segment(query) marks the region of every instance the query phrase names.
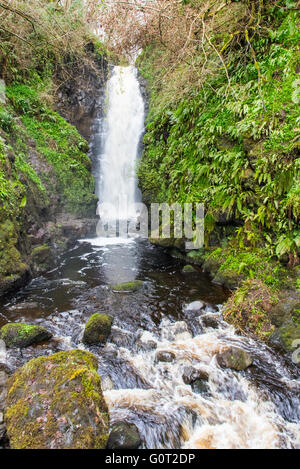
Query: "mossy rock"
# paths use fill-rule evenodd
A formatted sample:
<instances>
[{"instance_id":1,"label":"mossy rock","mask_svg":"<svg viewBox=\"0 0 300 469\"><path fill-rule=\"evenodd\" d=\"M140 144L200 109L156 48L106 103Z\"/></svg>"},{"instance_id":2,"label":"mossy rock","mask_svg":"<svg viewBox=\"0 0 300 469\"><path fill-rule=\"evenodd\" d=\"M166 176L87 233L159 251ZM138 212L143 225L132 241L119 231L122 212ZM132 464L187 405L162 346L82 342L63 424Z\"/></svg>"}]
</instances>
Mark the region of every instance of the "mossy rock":
<instances>
[{"instance_id":1,"label":"mossy rock","mask_svg":"<svg viewBox=\"0 0 300 469\"><path fill-rule=\"evenodd\" d=\"M300 293L295 290L288 289L290 290L283 290L279 292L278 297L278 301L270 311L270 317L272 322L276 327L280 327L284 325L290 321L293 316L297 316L296 312L300 310Z\"/></svg>"},{"instance_id":2,"label":"mossy rock","mask_svg":"<svg viewBox=\"0 0 300 469\"><path fill-rule=\"evenodd\" d=\"M213 278L213 283L224 286L230 290L233 290L239 287L243 280L245 280L245 276L236 272L229 271L223 270L225 271L218 270L216 274Z\"/></svg>"},{"instance_id":3,"label":"mossy rock","mask_svg":"<svg viewBox=\"0 0 300 469\"><path fill-rule=\"evenodd\" d=\"M52 252L51 247L45 244L44 244L33 249L32 253L32 257L33 267L36 273L37 272L42 272L47 270L50 269L53 263Z\"/></svg>"},{"instance_id":4,"label":"mossy rock","mask_svg":"<svg viewBox=\"0 0 300 469\"><path fill-rule=\"evenodd\" d=\"M110 334L113 321L112 317L106 314L102 313L96 313L91 316L86 324L83 337L83 342L88 345L96 345L105 344Z\"/></svg>"},{"instance_id":5,"label":"mossy rock","mask_svg":"<svg viewBox=\"0 0 300 469\"><path fill-rule=\"evenodd\" d=\"M123 449L121 450L130 449L138 449L141 443L141 439L137 428L134 424L126 423L128 422L119 421L114 424L110 433L107 445L107 449Z\"/></svg>"},{"instance_id":6,"label":"mossy rock","mask_svg":"<svg viewBox=\"0 0 300 469\"><path fill-rule=\"evenodd\" d=\"M173 238L150 238L149 240L151 244L152 244L165 248L171 248L175 247L175 241L177 241ZM178 248L177 245L176 247Z\"/></svg>"},{"instance_id":7,"label":"mossy rock","mask_svg":"<svg viewBox=\"0 0 300 469\"><path fill-rule=\"evenodd\" d=\"M110 287L113 291L120 292L134 292L140 290L143 286L143 281L138 280L134 280L136 281L133 281L111 285Z\"/></svg>"},{"instance_id":8,"label":"mossy rock","mask_svg":"<svg viewBox=\"0 0 300 469\"><path fill-rule=\"evenodd\" d=\"M228 368L233 369L239 371L244 370L253 364L253 360L251 356L248 352L236 347L231 347L223 352L217 355L217 361L219 365L223 368Z\"/></svg>"},{"instance_id":9,"label":"mossy rock","mask_svg":"<svg viewBox=\"0 0 300 469\"><path fill-rule=\"evenodd\" d=\"M0 333L0 337L5 343L7 347L22 348L47 340L52 339L52 334L44 328L40 326L23 324L24 323L8 323L1 328Z\"/></svg>"},{"instance_id":10,"label":"mossy rock","mask_svg":"<svg viewBox=\"0 0 300 469\"><path fill-rule=\"evenodd\" d=\"M10 276L17 275L21 275L28 270L28 266L23 262L20 251L16 247L18 239L18 228L11 221L7 220L5 222L0 224L0 277L6 278Z\"/></svg>"},{"instance_id":11,"label":"mossy rock","mask_svg":"<svg viewBox=\"0 0 300 469\"><path fill-rule=\"evenodd\" d=\"M204 261L204 250L202 249L198 250L193 250L188 252L186 256L187 258L195 264L200 265L202 265Z\"/></svg>"},{"instance_id":12,"label":"mossy rock","mask_svg":"<svg viewBox=\"0 0 300 469\"><path fill-rule=\"evenodd\" d=\"M278 329L277 329L270 339L270 342L274 344L279 344L285 351L290 352L295 350L295 343L300 340L300 322L296 325L292 320Z\"/></svg>"},{"instance_id":13,"label":"mossy rock","mask_svg":"<svg viewBox=\"0 0 300 469\"><path fill-rule=\"evenodd\" d=\"M96 357L90 353L80 350L74 350L58 353L48 357L40 357L30 361L17 371L8 381L8 393L5 419L11 449L105 449L108 438L109 418L108 409L102 394L101 379L97 372L98 365Z\"/></svg>"},{"instance_id":14,"label":"mossy rock","mask_svg":"<svg viewBox=\"0 0 300 469\"><path fill-rule=\"evenodd\" d=\"M191 265L185 265L182 270L183 273L193 273L197 272L195 268Z\"/></svg>"}]
</instances>

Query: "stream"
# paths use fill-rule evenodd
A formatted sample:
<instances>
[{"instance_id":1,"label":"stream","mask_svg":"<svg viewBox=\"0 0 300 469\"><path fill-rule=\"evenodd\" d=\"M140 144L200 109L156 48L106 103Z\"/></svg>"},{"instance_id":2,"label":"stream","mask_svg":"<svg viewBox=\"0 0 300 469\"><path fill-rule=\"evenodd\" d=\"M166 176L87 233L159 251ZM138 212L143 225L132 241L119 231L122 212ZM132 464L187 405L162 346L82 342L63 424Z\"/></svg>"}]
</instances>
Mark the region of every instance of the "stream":
<instances>
[{"instance_id":1,"label":"stream","mask_svg":"<svg viewBox=\"0 0 300 469\"><path fill-rule=\"evenodd\" d=\"M264 344L242 335L222 319L222 305L230 294L225 289L212 283L207 275L199 269L185 274L182 270L185 263L173 257L163 248L153 246L144 238L100 237L89 240L79 240L76 246L60 257L56 268L37 278L1 306L0 326L10 321L40 324L53 333L54 338L48 342L22 350L8 349L4 358L11 368L15 369L34 357L77 348L88 350L97 356L104 394L110 411L111 425L120 420L134 423L139 429L143 448L159 449L184 448L300 448L299 368ZM132 203L140 200L135 173L135 165L144 123L144 107L135 68L131 67L115 67L108 84L107 95L107 118L96 122L92 150L96 154L95 171L100 202L115 204L119 199ZM95 312L106 312L114 317L112 332L105 346L85 347L81 341L86 320ZM215 355L230 345L235 345L249 352L255 362L243 372L220 368ZM125 281L143 280L143 287L137 292L114 292L107 286ZM190 366L206 375L208 380L189 385L183 378ZM135 217L125 205L121 207L126 219ZM164 361L158 360L159 354L168 358Z\"/></svg>"}]
</instances>

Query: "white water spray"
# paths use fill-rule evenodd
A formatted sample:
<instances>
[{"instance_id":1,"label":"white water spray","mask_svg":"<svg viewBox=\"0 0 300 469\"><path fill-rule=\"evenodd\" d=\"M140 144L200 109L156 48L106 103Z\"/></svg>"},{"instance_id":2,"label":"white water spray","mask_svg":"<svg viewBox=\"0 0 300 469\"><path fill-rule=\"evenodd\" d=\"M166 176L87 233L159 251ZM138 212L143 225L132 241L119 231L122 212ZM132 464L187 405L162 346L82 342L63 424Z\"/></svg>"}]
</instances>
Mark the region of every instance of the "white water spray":
<instances>
[{"instance_id":1,"label":"white water spray","mask_svg":"<svg viewBox=\"0 0 300 469\"><path fill-rule=\"evenodd\" d=\"M134 203L138 202L138 194L136 172L136 165L140 140L144 127L145 112L143 99L141 93L136 70L133 66L125 67L115 66L108 84L107 92L108 108L103 130L104 144L103 152L100 156L100 180L98 196L101 204L109 204L110 210L98 214L104 219L117 219L128 220L135 217Z\"/></svg>"}]
</instances>

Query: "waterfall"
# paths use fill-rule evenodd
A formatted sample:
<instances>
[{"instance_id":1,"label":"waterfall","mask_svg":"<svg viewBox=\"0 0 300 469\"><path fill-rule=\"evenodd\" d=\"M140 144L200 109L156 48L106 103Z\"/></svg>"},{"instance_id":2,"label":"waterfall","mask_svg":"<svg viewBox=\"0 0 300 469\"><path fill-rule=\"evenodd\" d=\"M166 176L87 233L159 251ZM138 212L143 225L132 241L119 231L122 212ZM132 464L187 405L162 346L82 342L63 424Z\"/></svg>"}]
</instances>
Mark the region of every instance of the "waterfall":
<instances>
[{"instance_id":1,"label":"waterfall","mask_svg":"<svg viewBox=\"0 0 300 469\"><path fill-rule=\"evenodd\" d=\"M99 211L99 215L106 220L115 219L129 220L136 215L133 204L139 201L136 173L136 165L140 140L143 132L145 112L143 97L142 97L135 67L131 66L125 67L115 66L107 87L107 114L103 124L103 145L99 155L100 167L98 194L100 204L110 204L109 210Z\"/></svg>"}]
</instances>

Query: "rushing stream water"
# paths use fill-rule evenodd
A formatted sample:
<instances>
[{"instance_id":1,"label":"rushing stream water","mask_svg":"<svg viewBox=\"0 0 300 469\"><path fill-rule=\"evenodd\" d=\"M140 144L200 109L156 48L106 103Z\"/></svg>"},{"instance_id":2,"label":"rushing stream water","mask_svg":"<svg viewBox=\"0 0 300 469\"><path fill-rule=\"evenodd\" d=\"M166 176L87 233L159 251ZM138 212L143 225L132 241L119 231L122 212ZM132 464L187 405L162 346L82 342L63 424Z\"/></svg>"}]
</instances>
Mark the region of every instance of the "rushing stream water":
<instances>
[{"instance_id":1,"label":"rushing stream water","mask_svg":"<svg viewBox=\"0 0 300 469\"><path fill-rule=\"evenodd\" d=\"M112 332L105 346L87 348L99 358L99 369L112 424L119 420L135 423L139 430L145 448L300 448L299 372L295 366L263 344L242 335L222 320L221 306L229 294L222 287L212 284L204 272L182 273L182 261L171 257L164 249L152 246L148 241L137 239L96 238L81 242L60 258L58 267L41 277L35 279L1 308L0 326L8 321L24 321L43 325L54 334L54 339L47 343L20 351L12 349L7 351L6 360L13 369L34 357L74 348L86 349L81 340L85 323L93 312L106 312L114 316ZM137 201L136 183L133 171L140 138L143 129L144 109L134 68L117 67L108 85L108 114L106 122L99 124L104 144L96 146L100 164L99 193L101 201L115 202L119 194L126 195L128 202ZM219 368L215 355L229 344L233 344L251 353L254 365L242 372ZM145 283L141 290L131 293L116 293L107 288L110 283L141 279ZM208 376L208 381L197 386L186 384L182 377L190 365ZM163 362L156 359L159 352L169 352L172 361ZM130 187L125 184L128 178Z\"/></svg>"}]
</instances>

